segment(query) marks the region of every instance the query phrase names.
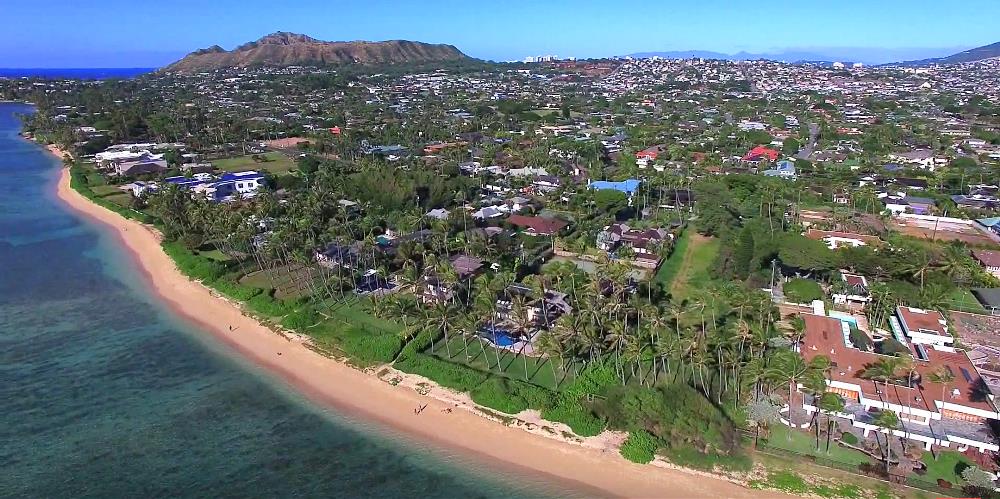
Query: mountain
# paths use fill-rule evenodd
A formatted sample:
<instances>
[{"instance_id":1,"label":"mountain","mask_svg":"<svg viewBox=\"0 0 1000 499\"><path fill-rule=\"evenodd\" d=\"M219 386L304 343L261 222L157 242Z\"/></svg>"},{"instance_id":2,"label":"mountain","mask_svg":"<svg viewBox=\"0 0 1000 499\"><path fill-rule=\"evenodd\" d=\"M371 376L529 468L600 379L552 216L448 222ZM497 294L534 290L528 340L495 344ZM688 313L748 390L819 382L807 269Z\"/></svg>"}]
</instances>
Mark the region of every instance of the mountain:
<instances>
[{"instance_id":1,"label":"mountain","mask_svg":"<svg viewBox=\"0 0 1000 499\"><path fill-rule=\"evenodd\" d=\"M897 65L912 66L941 65L954 64L977 61L991 58L1000 57L1000 42L975 48L944 57L917 60L898 63Z\"/></svg>"},{"instance_id":2,"label":"mountain","mask_svg":"<svg viewBox=\"0 0 1000 499\"><path fill-rule=\"evenodd\" d=\"M452 45L436 44L399 40L376 42L359 41L345 42L333 42L321 41L304 35L277 31L256 41L247 43L228 51L217 45L192 52L182 59L163 68L166 72L196 72L231 67L282 67L300 65L322 66L348 64L388 64L461 60L469 58Z\"/></svg>"}]
</instances>

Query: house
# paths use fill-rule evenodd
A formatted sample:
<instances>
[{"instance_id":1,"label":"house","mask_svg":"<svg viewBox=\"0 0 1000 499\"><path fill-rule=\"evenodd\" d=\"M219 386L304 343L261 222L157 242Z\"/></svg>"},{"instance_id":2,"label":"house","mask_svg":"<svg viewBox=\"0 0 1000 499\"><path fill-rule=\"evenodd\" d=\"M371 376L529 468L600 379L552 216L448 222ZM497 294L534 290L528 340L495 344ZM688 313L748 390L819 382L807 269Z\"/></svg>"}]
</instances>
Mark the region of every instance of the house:
<instances>
[{"instance_id":1,"label":"house","mask_svg":"<svg viewBox=\"0 0 1000 499\"><path fill-rule=\"evenodd\" d=\"M779 151L768 148L765 146L756 146L745 154L742 158L742 161L747 162L757 162L765 160L773 162L776 161L780 154Z\"/></svg>"},{"instance_id":2,"label":"house","mask_svg":"<svg viewBox=\"0 0 1000 499\"><path fill-rule=\"evenodd\" d=\"M200 194L213 201L222 201L239 196L244 198L253 197L261 187L266 186L264 174L254 171L245 171L243 172L228 172L219 177L218 181L196 185L192 189L195 193Z\"/></svg>"},{"instance_id":3,"label":"house","mask_svg":"<svg viewBox=\"0 0 1000 499\"><path fill-rule=\"evenodd\" d=\"M805 236L808 238L825 242L830 249L836 249L846 247L872 246L876 247L882 244L880 237L874 236L843 232L812 229L807 229Z\"/></svg>"},{"instance_id":4,"label":"house","mask_svg":"<svg viewBox=\"0 0 1000 499\"><path fill-rule=\"evenodd\" d=\"M663 208L670 209L693 206L695 200L695 193L689 189L668 189L660 191L660 207Z\"/></svg>"},{"instance_id":5,"label":"house","mask_svg":"<svg viewBox=\"0 0 1000 499\"><path fill-rule=\"evenodd\" d=\"M1000 217L991 217L989 218L976 219L976 225L986 232L993 234L1000 237Z\"/></svg>"},{"instance_id":6,"label":"house","mask_svg":"<svg viewBox=\"0 0 1000 499\"><path fill-rule=\"evenodd\" d=\"M868 282L865 276L847 273L841 273L843 284L837 292L834 292L832 296L835 304L848 306L853 309L860 309L866 304L871 301Z\"/></svg>"},{"instance_id":7,"label":"house","mask_svg":"<svg viewBox=\"0 0 1000 499\"><path fill-rule=\"evenodd\" d=\"M446 303L452 299L454 295L453 289L445 283L429 268L424 274L420 280L415 286L415 295L426 305L434 305Z\"/></svg>"},{"instance_id":8,"label":"house","mask_svg":"<svg viewBox=\"0 0 1000 499\"><path fill-rule=\"evenodd\" d=\"M799 350L807 362L822 354L830 359L832 367L827 374L827 391L840 395L845 401L845 408L834 416L863 432L866 437L872 432L890 432L894 436L911 440L924 446L925 450L936 448L951 448L960 452L974 449L984 453L1000 450L989 424L1000 418L991 396L984 395L980 388L984 381L966 354L937 342L925 343L917 341L906 331L920 332L908 321L909 329L900 328L894 317L892 336L906 350L898 355L912 359L913 371L884 382L864 376L865 370L887 356L859 348L852 338L859 333L868 337L868 342L884 342L890 339L857 330L851 322L839 318L813 314L802 314L805 327ZM903 424L896 429L884 430L873 421L881 410L890 410L896 413ZM902 317L921 317L917 324L938 327L937 318L901 307L896 311ZM809 414L818 411L814 395L801 393L802 406ZM937 373L949 373L952 380L946 383L935 381Z\"/></svg>"},{"instance_id":9,"label":"house","mask_svg":"<svg viewBox=\"0 0 1000 499\"><path fill-rule=\"evenodd\" d=\"M567 222L558 219L533 216L511 215L506 221L515 226L525 229L525 234L534 236L536 235L551 236L555 235L564 228L568 226Z\"/></svg>"},{"instance_id":10,"label":"house","mask_svg":"<svg viewBox=\"0 0 1000 499\"><path fill-rule=\"evenodd\" d=\"M896 310L896 315L891 322L893 327L896 328L896 321L908 338L914 343L947 347L953 345L954 337L947 331L946 321L940 312L900 306Z\"/></svg>"},{"instance_id":11,"label":"house","mask_svg":"<svg viewBox=\"0 0 1000 499\"><path fill-rule=\"evenodd\" d=\"M898 197L892 196L888 196L883 199L887 211L895 215L902 213L910 213L922 215L929 213L935 205L934 199L911 196Z\"/></svg>"},{"instance_id":12,"label":"house","mask_svg":"<svg viewBox=\"0 0 1000 499\"><path fill-rule=\"evenodd\" d=\"M988 272L997 277L1000 278L1000 251L984 250L972 250L971 253L972 257Z\"/></svg>"},{"instance_id":13,"label":"house","mask_svg":"<svg viewBox=\"0 0 1000 499\"><path fill-rule=\"evenodd\" d=\"M888 156L889 160L908 165L915 166L933 171L935 166L935 159L933 151L926 149L918 149L911 151L891 154Z\"/></svg>"},{"instance_id":14,"label":"house","mask_svg":"<svg viewBox=\"0 0 1000 499\"><path fill-rule=\"evenodd\" d=\"M433 209L424 214L426 217L433 218L439 220L447 220L450 214L448 210L443 208L439 208L437 209Z\"/></svg>"},{"instance_id":15,"label":"house","mask_svg":"<svg viewBox=\"0 0 1000 499\"><path fill-rule=\"evenodd\" d=\"M337 243L331 243L323 248L314 252L314 259L320 265L330 269L341 267L348 269L352 269L356 268L360 260L358 248L354 245L344 245Z\"/></svg>"},{"instance_id":16,"label":"house","mask_svg":"<svg viewBox=\"0 0 1000 499\"><path fill-rule=\"evenodd\" d=\"M663 151L665 149L660 145L655 145L642 150L635 153L636 163L641 168L648 166L648 164L656 160Z\"/></svg>"},{"instance_id":17,"label":"house","mask_svg":"<svg viewBox=\"0 0 1000 499\"><path fill-rule=\"evenodd\" d=\"M456 255L450 259L453 268L454 268L460 279L466 279L475 275L481 270L484 265L482 259L467 255Z\"/></svg>"},{"instance_id":18,"label":"house","mask_svg":"<svg viewBox=\"0 0 1000 499\"><path fill-rule=\"evenodd\" d=\"M113 163L114 173L116 175L126 177L131 177L139 175L161 173L169 169L168 163L161 159L144 159L136 161L117 162Z\"/></svg>"},{"instance_id":19,"label":"house","mask_svg":"<svg viewBox=\"0 0 1000 499\"><path fill-rule=\"evenodd\" d=\"M590 188L596 190L616 190L624 193L631 198L631 197L635 195L642 181L635 179L627 179L627 180L615 182L607 181L592 181L589 185Z\"/></svg>"},{"instance_id":20,"label":"house","mask_svg":"<svg viewBox=\"0 0 1000 499\"><path fill-rule=\"evenodd\" d=\"M628 225L620 223L607 226L598 233L596 243L598 248L607 252L612 252L621 247L627 247L632 249L636 255L655 255L659 246L673 239L673 234L662 228L641 230L631 229Z\"/></svg>"},{"instance_id":21,"label":"house","mask_svg":"<svg viewBox=\"0 0 1000 499\"><path fill-rule=\"evenodd\" d=\"M791 161L784 160L777 163L774 169L763 170L762 175L790 179L795 179L797 174L795 166Z\"/></svg>"}]
</instances>

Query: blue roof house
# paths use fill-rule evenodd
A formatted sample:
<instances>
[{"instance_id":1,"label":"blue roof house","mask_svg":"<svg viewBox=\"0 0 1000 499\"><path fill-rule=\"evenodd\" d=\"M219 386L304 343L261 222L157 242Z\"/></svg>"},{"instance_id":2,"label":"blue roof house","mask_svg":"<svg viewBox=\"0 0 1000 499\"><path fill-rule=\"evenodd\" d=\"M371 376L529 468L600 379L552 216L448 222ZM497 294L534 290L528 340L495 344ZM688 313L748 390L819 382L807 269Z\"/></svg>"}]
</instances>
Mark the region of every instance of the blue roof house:
<instances>
[{"instance_id":1,"label":"blue roof house","mask_svg":"<svg viewBox=\"0 0 1000 499\"><path fill-rule=\"evenodd\" d=\"M605 181L595 181L591 182L590 187L596 190L616 190L625 193L631 197L636 193L642 181L635 179L628 179L626 180L617 182Z\"/></svg>"}]
</instances>

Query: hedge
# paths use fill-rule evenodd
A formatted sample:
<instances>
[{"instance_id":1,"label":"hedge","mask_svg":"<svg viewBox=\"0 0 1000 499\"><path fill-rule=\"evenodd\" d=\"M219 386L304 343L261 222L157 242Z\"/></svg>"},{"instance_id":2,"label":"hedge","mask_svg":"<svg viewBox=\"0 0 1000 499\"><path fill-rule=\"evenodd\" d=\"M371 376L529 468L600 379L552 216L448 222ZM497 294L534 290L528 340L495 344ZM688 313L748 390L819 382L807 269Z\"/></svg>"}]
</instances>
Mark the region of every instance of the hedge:
<instances>
[{"instance_id":1,"label":"hedge","mask_svg":"<svg viewBox=\"0 0 1000 499\"><path fill-rule=\"evenodd\" d=\"M379 362L383 363L392 361L403 347L403 339L393 334L380 334L353 328L341 340L338 346L350 357L365 363Z\"/></svg>"},{"instance_id":2,"label":"hedge","mask_svg":"<svg viewBox=\"0 0 1000 499\"><path fill-rule=\"evenodd\" d=\"M651 434L643 430L629 432L629 436L619 449L622 456L630 461L641 464L645 464L650 462L654 459L656 451L661 445L660 441Z\"/></svg>"},{"instance_id":3,"label":"hedge","mask_svg":"<svg viewBox=\"0 0 1000 499\"><path fill-rule=\"evenodd\" d=\"M467 392L471 391L488 379L488 375L467 367L450 363L429 355L418 353L397 362L395 366L402 371L426 377L445 387Z\"/></svg>"},{"instance_id":4,"label":"hedge","mask_svg":"<svg viewBox=\"0 0 1000 499\"><path fill-rule=\"evenodd\" d=\"M814 300L822 299L823 295L822 289L818 283L812 280L800 278L793 278L783 285L783 291L786 297L791 301L797 303L810 303Z\"/></svg>"},{"instance_id":5,"label":"hedge","mask_svg":"<svg viewBox=\"0 0 1000 499\"><path fill-rule=\"evenodd\" d=\"M522 397L513 392L507 381L501 378L492 377L471 391L472 400L478 404L508 414L516 414L528 409L528 402Z\"/></svg>"}]
</instances>

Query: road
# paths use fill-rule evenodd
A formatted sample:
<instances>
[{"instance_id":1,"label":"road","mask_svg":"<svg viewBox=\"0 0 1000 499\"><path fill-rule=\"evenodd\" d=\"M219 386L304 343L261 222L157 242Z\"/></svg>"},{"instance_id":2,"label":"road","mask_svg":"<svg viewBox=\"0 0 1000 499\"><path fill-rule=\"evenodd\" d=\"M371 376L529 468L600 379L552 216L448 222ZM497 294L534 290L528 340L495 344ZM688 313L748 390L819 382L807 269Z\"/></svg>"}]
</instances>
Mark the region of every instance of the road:
<instances>
[{"instance_id":1,"label":"road","mask_svg":"<svg viewBox=\"0 0 1000 499\"><path fill-rule=\"evenodd\" d=\"M795 156L798 159L803 159L808 160L813 153L818 142L819 129L819 125L815 123L811 123L808 125L809 129L809 139L807 144L802 148L799 151Z\"/></svg>"}]
</instances>

